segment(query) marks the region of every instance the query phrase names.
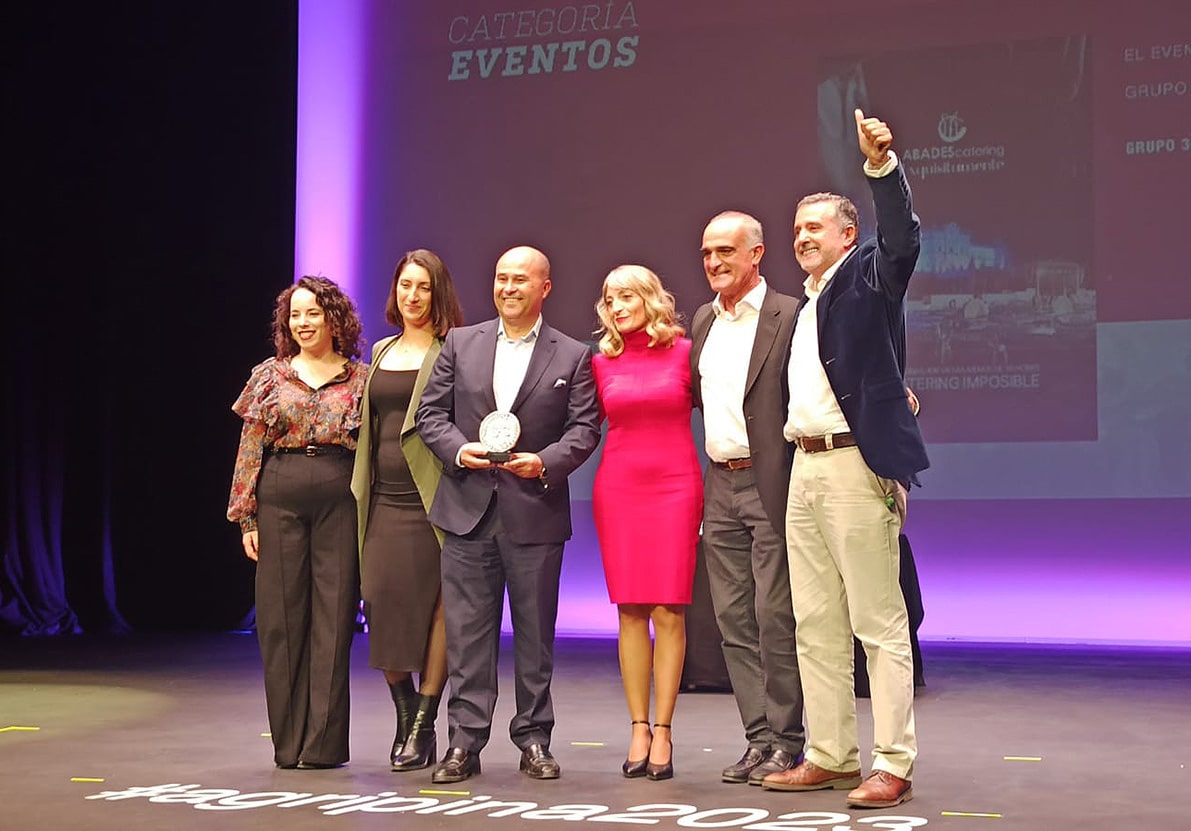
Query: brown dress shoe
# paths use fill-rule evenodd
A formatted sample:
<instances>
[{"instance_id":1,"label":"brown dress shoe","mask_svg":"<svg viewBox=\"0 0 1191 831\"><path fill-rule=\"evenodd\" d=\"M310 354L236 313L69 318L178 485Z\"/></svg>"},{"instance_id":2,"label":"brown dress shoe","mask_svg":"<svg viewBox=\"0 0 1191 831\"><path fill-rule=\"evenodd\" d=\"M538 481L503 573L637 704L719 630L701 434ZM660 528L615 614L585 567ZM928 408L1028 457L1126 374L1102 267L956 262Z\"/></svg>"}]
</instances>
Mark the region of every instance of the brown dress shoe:
<instances>
[{"instance_id":1,"label":"brown dress shoe","mask_svg":"<svg viewBox=\"0 0 1191 831\"><path fill-rule=\"evenodd\" d=\"M885 771L878 770L873 772L861 785L847 795L847 803L849 807L872 808L885 808L892 807L912 799L912 787L910 781L893 775Z\"/></svg>"},{"instance_id":2,"label":"brown dress shoe","mask_svg":"<svg viewBox=\"0 0 1191 831\"><path fill-rule=\"evenodd\" d=\"M805 760L794 768L769 774L761 781L761 788L768 790L791 791L806 791L830 789L840 790L854 788L861 784L860 770L839 772L827 770Z\"/></svg>"}]
</instances>

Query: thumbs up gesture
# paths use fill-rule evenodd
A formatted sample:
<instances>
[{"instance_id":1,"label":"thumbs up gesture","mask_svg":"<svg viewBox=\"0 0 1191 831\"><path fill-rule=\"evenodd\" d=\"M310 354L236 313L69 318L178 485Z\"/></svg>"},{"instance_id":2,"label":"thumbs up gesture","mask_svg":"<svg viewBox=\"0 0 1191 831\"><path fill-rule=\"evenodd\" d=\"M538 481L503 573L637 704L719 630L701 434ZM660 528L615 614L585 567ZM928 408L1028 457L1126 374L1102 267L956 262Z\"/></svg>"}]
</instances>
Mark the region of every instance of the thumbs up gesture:
<instances>
[{"instance_id":1,"label":"thumbs up gesture","mask_svg":"<svg viewBox=\"0 0 1191 831\"><path fill-rule=\"evenodd\" d=\"M858 108L854 112L860 150L864 153L870 165L874 167L880 167L887 161L892 143L892 132L886 123L876 118L866 117L862 110Z\"/></svg>"}]
</instances>

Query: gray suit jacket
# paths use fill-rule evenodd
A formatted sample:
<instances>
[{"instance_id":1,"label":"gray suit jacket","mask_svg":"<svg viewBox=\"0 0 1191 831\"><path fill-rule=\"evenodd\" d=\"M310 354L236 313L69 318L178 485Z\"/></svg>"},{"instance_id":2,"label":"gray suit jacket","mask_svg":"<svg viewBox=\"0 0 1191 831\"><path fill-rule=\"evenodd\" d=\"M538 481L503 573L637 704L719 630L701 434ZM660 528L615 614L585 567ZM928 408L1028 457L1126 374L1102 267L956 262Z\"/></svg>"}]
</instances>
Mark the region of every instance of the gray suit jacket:
<instances>
[{"instance_id":1,"label":"gray suit jacket","mask_svg":"<svg viewBox=\"0 0 1191 831\"><path fill-rule=\"evenodd\" d=\"M782 436L788 401L788 383L787 370L790 346L798 300L780 293L768 285L760 311L756 334L748 366L743 407L753 467L760 499L773 526L781 538L785 537L785 512L794 447ZM698 367L703 347L715 317L712 304L707 302L696 311L691 324L691 365L695 406L702 408L703 398Z\"/></svg>"},{"instance_id":2,"label":"gray suit jacket","mask_svg":"<svg viewBox=\"0 0 1191 831\"><path fill-rule=\"evenodd\" d=\"M454 463L462 444L478 440L480 420L497 408L492 384L499 321L494 319L484 323L451 329L433 368L416 415L416 426L424 442L443 463L443 475L429 516L433 524L450 533L464 536L477 526L498 487L500 497L497 503L503 527L514 542L524 544L560 543L570 538L572 531L567 477L591 455L600 440L600 418L588 347L543 323L526 374L511 410L520 420L521 435L513 451L538 453L547 468L545 481L524 479L502 470L471 470Z\"/></svg>"}]
</instances>

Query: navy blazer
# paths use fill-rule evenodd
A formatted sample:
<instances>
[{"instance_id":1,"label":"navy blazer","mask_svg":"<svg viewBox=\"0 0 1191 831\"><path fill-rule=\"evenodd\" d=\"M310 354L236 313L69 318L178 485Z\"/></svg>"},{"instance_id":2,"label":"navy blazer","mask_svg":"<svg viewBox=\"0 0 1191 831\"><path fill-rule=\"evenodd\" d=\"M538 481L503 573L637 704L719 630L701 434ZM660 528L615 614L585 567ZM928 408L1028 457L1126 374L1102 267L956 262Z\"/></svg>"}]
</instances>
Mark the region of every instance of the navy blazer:
<instances>
[{"instance_id":1,"label":"navy blazer","mask_svg":"<svg viewBox=\"0 0 1191 831\"><path fill-rule=\"evenodd\" d=\"M917 420L908 406L904 378L906 354L905 297L920 251L920 226L913 209L909 185L899 164L888 176L867 179L873 194L877 221L877 239L866 240L850 253L823 290L817 303L819 354L828 379L867 466L880 477L918 484L916 474L930 466ZM798 308L800 313L808 299L804 297Z\"/></svg>"},{"instance_id":2,"label":"navy blazer","mask_svg":"<svg viewBox=\"0 0 1191 831\"><path fill-rule=\"evenodd\" d=\"M503 528L514 542L524 544L558 543L569 539L572 533L567 477L591 455L600 440L600 418L589 347L542 323L525 377L511 408L521 423L521 434L513 451L538 453L546 467L546 480L520 478L509 472L494 469L474 470L455 464L461 445L478 439L480 420L496 409L493 375L499 321L495 319L477 325L454 328L449 332L423 392L415 418L420 437L443 463L443 473L428 517L435 526L455 535L469 534L481 520L497 488L500 496L497 503Z\"/></svg>"}]
</instances>

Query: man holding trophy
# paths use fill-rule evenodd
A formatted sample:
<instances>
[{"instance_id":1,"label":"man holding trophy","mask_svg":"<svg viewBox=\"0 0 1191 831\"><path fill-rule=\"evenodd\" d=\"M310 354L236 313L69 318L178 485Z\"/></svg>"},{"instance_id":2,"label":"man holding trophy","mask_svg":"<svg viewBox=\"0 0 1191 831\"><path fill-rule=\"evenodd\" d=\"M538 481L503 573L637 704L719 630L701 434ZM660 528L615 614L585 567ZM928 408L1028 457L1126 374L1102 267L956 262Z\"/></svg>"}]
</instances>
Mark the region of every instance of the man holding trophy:
<instances>
[{"instance_id":1,"label":"man holding trophy","mask_svg":"<svg viewBox=\"0 0 1191 831\"><path fill-rule=\"evenodd\" d=\"M561 771L549 748L554 719L550 693L559 580L564 542L572 535L567 477L591 455L600 439L600 418L588 347L545 324L540 311L551 289L549 261L540 250L521 245L504 253L496 263L494 297L498 319L450 330L415 414L422 441L443 461L444 471L428 518L446 534L442 555L442 587L451 692L448 704L449 749L432 774L433 783L458 783L480 772L479 755L489 739L497 692L497 661L504 593L507 586L514 635L516 714L510 724L510 739L522 750L520 769L534 779L557 779Z\"/></svg>"}]
</instances>

